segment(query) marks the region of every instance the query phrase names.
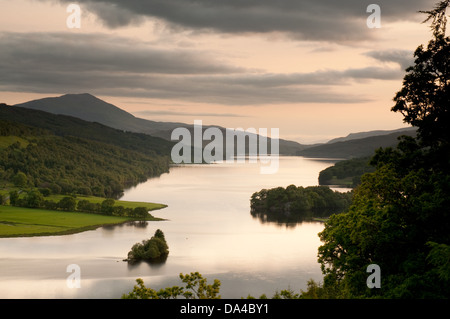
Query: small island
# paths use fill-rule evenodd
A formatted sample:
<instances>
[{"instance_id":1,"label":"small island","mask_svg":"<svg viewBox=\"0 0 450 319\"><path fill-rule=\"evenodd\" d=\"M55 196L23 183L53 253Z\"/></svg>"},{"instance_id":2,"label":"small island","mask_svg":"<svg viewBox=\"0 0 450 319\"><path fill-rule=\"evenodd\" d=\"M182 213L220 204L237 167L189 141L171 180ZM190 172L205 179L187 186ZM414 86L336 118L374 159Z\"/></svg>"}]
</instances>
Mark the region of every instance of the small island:
<instances>
[{"instance_id":1,"label":"small island","mask_svg":"<svg viewBox=\"0 0 450 319\"><path fill-rule=\"evenodd\" d=\"M128 254L128 258L124 260L133 263L140 261L156 262L160 262L164 261L167 257L169 253L169 248L165 239L164 233L158 228L150 239L144 240L140 243L134 244Z\"/></svg>"},{"instance_id":2,"label":"small island","mask_svg":"<svg viewBox=\"0 0 450 319\"><path fill-rule=\"evenodd\" d=\"M268 189L263 189L259 192L255 192L251 197L251 215L264 223L269 222L274 222L286 224L298 223L310 220L317 220L321 221L335 213L340 213L348 209L351 204L352 196L352 192L340 192L331 190L328 186L316 186L304 187L292 185L285 188L279 187Z\"/></svg>"}]
</instances>

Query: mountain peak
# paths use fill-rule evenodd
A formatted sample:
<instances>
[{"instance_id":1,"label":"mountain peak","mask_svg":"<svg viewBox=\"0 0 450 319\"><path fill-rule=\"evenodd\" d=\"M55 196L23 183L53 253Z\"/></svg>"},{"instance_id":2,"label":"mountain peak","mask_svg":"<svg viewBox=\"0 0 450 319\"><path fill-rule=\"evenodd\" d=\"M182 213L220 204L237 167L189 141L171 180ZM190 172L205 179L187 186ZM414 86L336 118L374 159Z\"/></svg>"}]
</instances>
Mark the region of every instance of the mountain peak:
<instances>
[{"instance_id":1,"label":"mountain peak","mask_svg":"<svg viewBox=\"0 0 450 319\"><path fill-rule=\"evenodd\" d=\"M81 93L79 94L67 94L57 97L52 97L34 100L19 104L13 105L15 106L44 111L50 113L70 116L79 118L86 121L97 122L112 127L118 128L124 130L132 130L132 125L130 128L129 122L135 120L135 117L131 114L115 106L100 99L89 93Z\"/></svg>"},{"instance_id":2,"label":"mountain peak","mask_svg":"<svg viewBox=\"0 0 450 319\"><path fill-rule=\"evenodd\" d=\"M61 96L62 97L89 97L97 99L99 99L93 95L89 93L69 93Z\"/></svg>"}]
</instances>

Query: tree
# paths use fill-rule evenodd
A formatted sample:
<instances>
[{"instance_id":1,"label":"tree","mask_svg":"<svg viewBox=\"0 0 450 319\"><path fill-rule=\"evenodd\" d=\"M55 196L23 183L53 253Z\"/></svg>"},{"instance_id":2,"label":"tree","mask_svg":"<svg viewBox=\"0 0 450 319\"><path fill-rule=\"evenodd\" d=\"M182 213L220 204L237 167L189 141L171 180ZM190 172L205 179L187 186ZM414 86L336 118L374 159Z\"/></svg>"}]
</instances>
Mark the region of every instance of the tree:
<instances>
[{"instance_id":1,"label":"tree","mask_svg":"<svg viewBox=\"0 0 450 319\"><path fill-rule=\"evenodd\" d=\"M142 260L153 261L158 261L162 258L166 257L169 252L168 246L164 235L162 231L158 229L152 237L148 240L144 240L140 243L134 244L128 254L128 261L133 262Z\"/></svg>"},{"instance_id":2,"label":"tree","mask_svg":"<svg viewBox=\"0 0 450 319\"><path fill-rule=\"evenodd\" d=\"M24 201L25 199L25 205L28 207L33 208L37 208L42 206L44 202L44 198L42 194L37 190L30 190L26 195Z\"/></svg>"},{"instance_id":3,"label":"tree","mask_svg":"<svg viewBox=\"0 0 450 319\"><path fill-rule=\"evenodd\" d=\"M15 186L21 188L23 188L27 186L28 180L26 175L22 172L18 172L13 178L14 187Z\"/></svg>"},{"instance_id":4,"label":"tree","mask_svg":"<svg viewBox=\"0 0 450 319\"><path fill-rule=\"evenodd\" d=\"M108 215L112 215L114 208L113 209L115 202L113 199L106 199L102 202L101 207L101 211L106 214Z\"/></svg>"},{"instance_id":5,"label":"tree","mask_svg":"<svg viewBox=\"0 0 450 319\"><path fill-rule=\"evenodd\" d=\"M44 197L47 197L51 195L51 189L49 188L39 188L39 190Z\"/></svg>"},{"instance_id":6,"label":"tree","mask_svg":"<svg viewBox=\"0 0 450 319\"><path fill-rule=\"evenodd\" d=\"M157 238L158 238L165 241L165 236L163 232L159 229L158 228L155 232L154 237Z\"/></svg>"},{"instance_id":7,"label":"tree","mask_svg":"<svg viewBox=\"0 0 450 319\"><path fill-rule=\"evenodd\" d=\"M149 216L148 211L148 209L144 207L137 207L133 209L133 215L134 217L144 219Z\"/></svg>"},{"instance_id":8,"label":"tree","mask_svg":"<svg viewBox=\"0 0 450 319\"><path fill-rule=\"evenodd\" d=\"M449 5L450 0L446 0L439 3L433 11L423 11L429 15L425 22L432 20L433 38L425 49L422 45L417 48L414 54L415 58L415 64L407 69L407 73L404 78L402 89L397 93L394 99L396 103L392 110L396 112L400 112L404 117L404 121L418 127L418 134L426 145L439 145L444 144L448 146L450 139L450 131L448 130L450 122L450 108L448 107L450 98L450 38L445 36L446 26L447 21L446 16L446 10Z\"/></svg>"},{"instance_id":9,"label":"tree","mask_svg":"<svg viewBox=\"0 0 450 319\"><path fill-rule=\"evenodd\" d=\"M319 248L319 258L324 276L324 288L328 296L335 298L363 298L374 297L397 298L450 298L450 278L448 264L450 240L450 186L449 119L449 64L450 58L449 39L445 37L445 11L450 1L440 1L435 10L428 12L429 16L426 21L433 19L433 38L425 50L421 45L416 51L415 65L407 69L402 88L395 97L396 104L392 110L401 112L406 122L418 127L418 138L403 137L395 148L378 149L370 162L375 168L374 172L363 175L360 184L354 193L353 202L348 212L331 216L319 236L323 243ZM382 270L382 289L371 289L366 286L367 266L376 263Z\"/></svg>"},{"instance_id":10,"label":"tree","mask_svg":"<svg viewBox=\"0 0 450 319\"><path fill-rule=\"evenodd\" d=\"M219 294L221 282L217 279L214 280L213 284L208 284L206 279L198 272L192 272L189 274L184 274L180 273L179 277L185 285L185 287L174 286L165 288L158 291L151 288L146 287L142 279L138 278L132 292L123 295L121 299L174 299L180 297L188 299L218 299L221 297Z\"/></svg>"},{"instance_id":11,"label":"tree","mask_svg":"<svg viewBox=\"0 0 450 319\"><path fill-rule=\"evenodd\" d=\"M15 189L14 191L10 191L9 195L10 203L13 207L14 206L16 205L19 198L19 194Z\"/></svg>"},{"instance_id":12,"label":"tree","mask_svg":"<svg viewBox=\"0 0 450 319\"><path fill-rule=\"evenodd\" d=\"M70 196L67 196L63 198L58 202L58 206L61 210L70 211L74 211L77 205L76 199L74 197Z\"/></svg>"}]
</instances>

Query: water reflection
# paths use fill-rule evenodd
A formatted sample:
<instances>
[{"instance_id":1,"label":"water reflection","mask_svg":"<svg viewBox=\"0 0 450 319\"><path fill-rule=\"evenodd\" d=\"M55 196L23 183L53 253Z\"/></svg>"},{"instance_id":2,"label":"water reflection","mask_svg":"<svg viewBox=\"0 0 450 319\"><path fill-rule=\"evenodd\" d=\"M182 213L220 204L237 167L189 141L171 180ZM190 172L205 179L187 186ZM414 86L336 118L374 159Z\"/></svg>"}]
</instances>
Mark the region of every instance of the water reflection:
<instances>
[{"instance_id":1,"label":"water reflection","mask_svg":"<svg viewBox=\"0 0 450 319\"><path fill-rule=\"evenodd\" d=\"M102 230L107 231L112 231L123 228L123 227L130 226L138 228L145 228L148 226L148 222L146 221L130 221L128 222L127 222L119 224L114 224L106 225L102 226Z\"/></svg>"},{"instance_id":2,"label":"water reflection","mask_svg":"<svg viewBox=\"0 0 450 319\"><path fill-rule=\"evenodd\" d=\"M128 270L133 270L138 268L142 265L148 265L151 269L155 270L161 268L166 262L168 258L168 254L161 256L157 258L153 258L152 260L140 260L136 261L130 260L125 260L128 264Z\"/></svg>"},{"instance_id":3,"label":"water reflection","mask_svg":"<svg viewBox=\"0 0 450 319\"><path fill-rule=\"evenodd\" d=\"M299 212L285 211L282 212L278 211L265 211L251 210L251 214L253 218L258 220L262 224L272 224L281 227L291 228L293 229L304 222L320 221L324 220L328 218L333 214L341 213L342 211L338 209L319 209L313 210Z\"/></svg>"},{"instance_id":4,"label":"water reflection","mask_svg":"<svg viewBox=\"0 0 450 319\"><path fill-rule=\"evenodd\" d=\"M122 200L166 203L168 207L154 214L163 221L136 221L70 235L24 238L0 238L0 298L116 298L132 290L136 278L142 278L153 288L162 288L176 284L180 273L199 272L209 279L219 278L222 282L221 291L222 298L240 298L249 294L257 296L290 287L294 290L305 289L308 279L320 281L322 277L320 266L317 262L317 249L321 242L317 235L323 228L323 223L309 222L294 214L279 216L249 214L249 199L254 192L262 189L293 184L306 186L317 185L317 174L330 164L296 157L281 157L278 174L268 175L259 174L259 165L239 164L196 165L172 168L170 172L126 191ZM123 261L134 244L152 236L157 229L163 230L170 249L170 258L156 262L141 262L133 264ZM82 272L82 288L76 291L66 288L67 268L68 264L79 264Z\"/></svg>"}]
</instances>

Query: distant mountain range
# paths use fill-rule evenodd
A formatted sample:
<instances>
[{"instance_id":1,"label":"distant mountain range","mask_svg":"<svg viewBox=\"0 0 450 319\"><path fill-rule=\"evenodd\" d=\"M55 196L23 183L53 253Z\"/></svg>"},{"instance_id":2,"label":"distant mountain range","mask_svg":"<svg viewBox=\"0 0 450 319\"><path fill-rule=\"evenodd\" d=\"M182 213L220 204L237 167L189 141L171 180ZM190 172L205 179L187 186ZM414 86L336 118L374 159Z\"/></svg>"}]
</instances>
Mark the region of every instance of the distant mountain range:
<instances>
[{"instance_id":1,"label":"distant mountain range","mask_svg":"<svg viewBox=\"0 0 450 319\"><path fill-rule=\"evenodd\" d=\"M417 129L410 127L407 128L402 128L395 130L377 130L365 132L353 133L350 134L345 137L341 137L333 139L327 142L327 144L329 144L339 142L343 142L358 139L362 139L370 137L387 135L392 134L401 133L407 135L408 135L413 132Z\"/></svg>"},{"instance_id":2,"label":"distant mountain range","mask_svg":"<svg viewBox=\"0 0 450 319\"><path fill-rule=\"evenodd\" d=\"M110 127L126 131L141 133L152 135L159 132L173 129L186 124L181 123L161 122L147 120L138 118L114 105L106 102L88 93L82 94L68 94L58 97L52 97L40 99L14 105L15 106L38 110L56 114L66 115L82 119L86 121L97 122Z\"/></svg>"},{"instance_id":3,"label":"distant mountain range","mask_svg":"<svg viewBox=\"0 0 450 319\"><path fill-rule=\"evenodd\" d=\"M66 115L82 119L86 121L97 122L110 127L126 131L148 134L156 137L160 137L170 141L172 132L175 128L184 127L188 129L193 137L194 124L190 124L175 122L161 122L148 120L136 117L114 105L106 102L88 93L81 94L68 94L58 97L45 98L14 105L13 106L43 111L55 114ZM285 155L295 155L297 151L304 149L306 146L296 142L280 139L279 144L280 154ZM203 130L212 127L217 127L222 131L224 136L226 128L213 125L208 126L204 125ZM270 144L270 138L267 143ZM209 143L206 140L205 144Z\"/></svg>"},{"instance_id":4,"label":"distant mountain range","mask_svg":"<svg viewBox=\"0 0 450 319\"><path fill-rule=\"evenodd\" d=\"M369 136L364 138L358 138L319 145L310 147L296 153L298 155L306 157L329 158L345 159L358 158L372 155L377 148L395 147L398 143L398 138L403 135L415 136L417 130L413 129L411 130L404 130L396 131L393 133L389 133L382 135Z\"/></svg>"},{"instance_id":5,"label":"distant mountain range","mask_svg":"<svg viewBox=\"0 0 450 319\"><path fill-rule=\"evenodd\" d=\"M125 131L147 134L170 141L171 132L176 128L184 127L193 132L193 124L174 122L161 122L148 120L136 117L114 105L106 102L88 93L82 94L68 94L58 97L45 98L14 105L16 107L38 110L55 114L67 115L87 121L99 123L109 127ZM306 145L293 141L279 139L279 151L281 155L294 155L323 158L328 157L345 159L370 155L379 147L395 146L398 142L398 137L402 135L415 135L415 129L410 128L387 131L380 130L348 134L348 136L334 139L322 144ZM218 126L204 126L203 130L209 127L217 127L224 133L226 128Z\"/></svg>"}]
</instances>

